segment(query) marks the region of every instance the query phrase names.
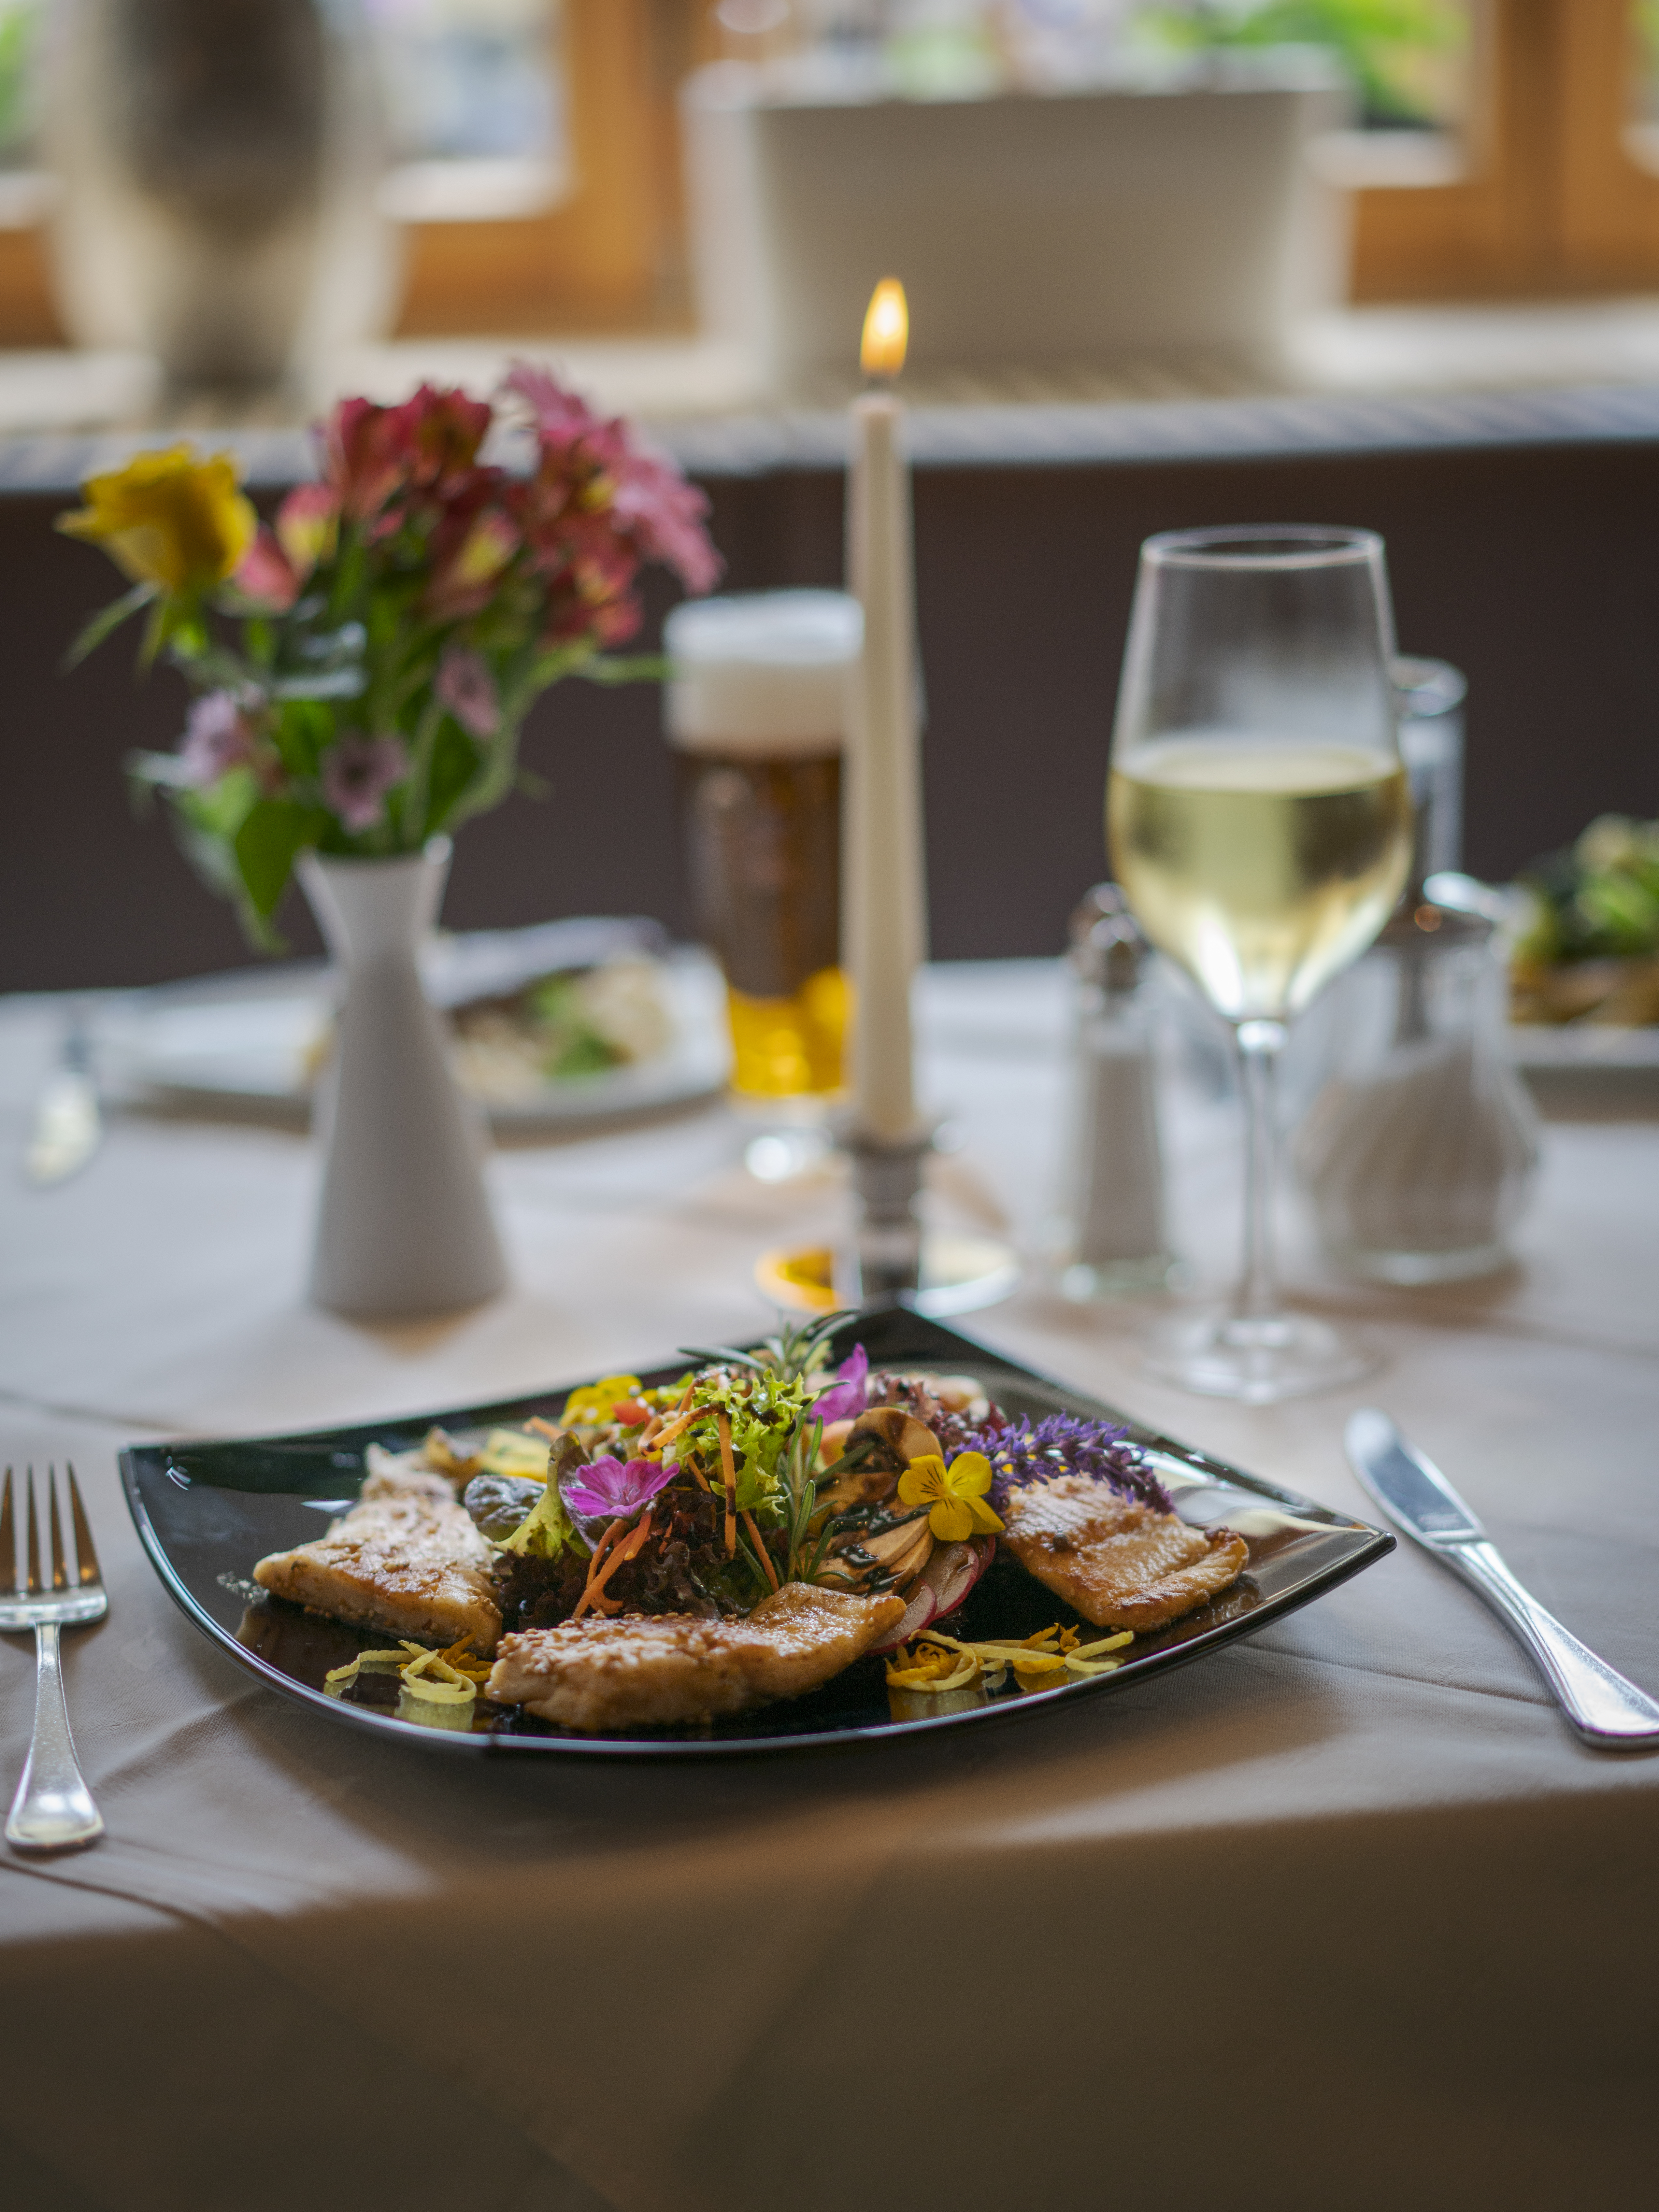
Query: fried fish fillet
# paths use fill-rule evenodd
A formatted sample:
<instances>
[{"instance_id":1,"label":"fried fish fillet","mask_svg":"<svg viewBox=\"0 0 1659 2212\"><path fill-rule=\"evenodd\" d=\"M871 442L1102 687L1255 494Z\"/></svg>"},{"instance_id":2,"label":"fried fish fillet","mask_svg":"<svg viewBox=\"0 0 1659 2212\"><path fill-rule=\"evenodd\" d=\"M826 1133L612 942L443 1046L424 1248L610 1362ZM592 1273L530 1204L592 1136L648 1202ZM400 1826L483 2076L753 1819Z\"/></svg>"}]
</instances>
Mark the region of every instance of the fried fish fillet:
<instances>
[{"instance_id":1,"label":"fried fish fillet","mask_svg":"<svg viewBox=\"0 0 1659 2212\"><path fill-rule=\"evenodd\" d=\"M1042 1483L1013 1488L1009 1497L1004 1543L1028 1571L1090 1621L1100 1626L1143 1631L1162 1626L1205 1602L1236 1580L1249 1559L1245 1540L1227 1528L1199 1529L1088 1476L1063 1475Z\"/></svg>"},{"instance_id":2,"label":"fried fish fillet","mask_svg":"<svg viewBox=\"0 0 1659 2212\"><path fill-rule=\"evenodd\" d=\"M806 1692L844 1670L902 1616L905 1601L896 1595L862 1597L791 1582L761 1602L745 1620L710 1621L684 1616L591 1618L508 1636L502 1644L485 1694L564 1726L592 1731L702 1720Z\"/></svg>"},{"instance_id":3,"label":"fried fish fillet","mask_svg":"<svg viewBox=\"0 0 1659 2212\"><path fill-rule=\"evenodd\" d=\"M370 1447L370 1473L357 1503L319 1539L261 1559L253 1570L255 1582L277 1595L351 1625L445 1645L465 1639L483 1656L493 1654L502 1626L490 1576L492 1552L442 1476L416 1469Z\"/></svg>"}]
</instances>

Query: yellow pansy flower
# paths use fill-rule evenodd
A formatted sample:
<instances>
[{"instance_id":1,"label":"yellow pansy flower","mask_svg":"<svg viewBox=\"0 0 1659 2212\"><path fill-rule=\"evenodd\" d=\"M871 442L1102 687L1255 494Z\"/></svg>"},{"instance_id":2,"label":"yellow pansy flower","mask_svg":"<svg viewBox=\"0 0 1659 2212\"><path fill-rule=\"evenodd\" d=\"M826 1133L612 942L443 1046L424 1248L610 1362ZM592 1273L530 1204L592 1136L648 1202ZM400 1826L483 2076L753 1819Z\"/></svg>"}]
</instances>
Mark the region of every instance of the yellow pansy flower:
<instances>
[{"instance_id":1,"label":"yellow pansy flower","mask_svg":"<svg viewBox=\"0 0 1659 2212\"><path fill-rule=\"evenodd\" d=\"M119 567L137 582L151 584L172 597L199 595L223 580L238 565L256 536L257 520L253 508L238 488L236 463L228 453L199 462L188 445L138 453L124 469L90 477L82 487L86 507L58 518L58 528L72 536L102 544Z\"/></svg>"},{"instance_id":2,"label":"yellow pansy flower","mask_svg":"<svg viewBox=\"0 0 1659 2212\"><path fill-rule=\"evenodd\" d=\"M595 1425L611 1421L616 1402L635 1396L641 1387L640 1377L629 1375L615 1375L572 1392L565 1406L562 1419L563 1426L576 1425Z\"/></svg>"},{"instance_id":3,"label":"yellow pansy flower","mask_svg":"<svg viewBox=\"0 0 1659 2212\"><path fill-rule=\"evenodd\" d=\"M929 1503L928 1524L934 1536L943 1541L962 1540L975 1534L996 1534L1005 1526L984 1499L994 1479L991 1463L982 1453L970 1451L958 1455L947 1469L940 1455L927 1455L912 1461L899 1480L897 1494L901 1502L913 1506Z\"/></svg>"}]
</instances>

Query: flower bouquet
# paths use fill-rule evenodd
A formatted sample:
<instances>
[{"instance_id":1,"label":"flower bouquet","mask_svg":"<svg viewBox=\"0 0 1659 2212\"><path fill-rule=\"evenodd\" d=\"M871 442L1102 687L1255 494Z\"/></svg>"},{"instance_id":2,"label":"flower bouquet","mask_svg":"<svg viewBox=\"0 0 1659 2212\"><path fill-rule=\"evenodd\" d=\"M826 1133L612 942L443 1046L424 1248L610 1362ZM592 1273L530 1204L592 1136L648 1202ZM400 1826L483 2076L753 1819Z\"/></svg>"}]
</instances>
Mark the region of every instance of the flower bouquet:
<instances>
[{"instance_id":1,"label":"flower bouquet","mask_svg":"<svg viewBox=\"0 0 1659 2212\"><path fill-rule=\"evenodd\" d=\"M167 795L192 859L212 885L234 898L256 942L272 945L271 921L301 852L365 858L422 853L430 839L501 802L518 784L518 735L533 700L563 676L611 682L659 672L659 663L615 657L641 623L636 578L646 562L665 562L693 592L708 589L720 566L702 525L706 501L672 466L638 448L623 422L601 419L546 373L521 364L507 376L498 405L427 386L398 407L347 398L322 427L320 480L289 492L271 526L260 526L226 455L200 462L186 447L139 454L125 470L88 480L83 508L59 518L60 529L106 547L134 587L91 623L75 648L82 658L128 617L148 610L143 664L165 653L198 692L177 751L135 756L131 773ZM517 469L479 459L492 431L507 446L517 429L529 465Z\"/></svg>"},{"instance_id":2,"label":"flower bouquet","mask_svg":"<svg viewBox=\"0 0 1659 2212\"><path fill-rule=\"evenodd\" d=\"M90 479L63 530L104 545L134 584L82 633L74 657L90 652L128 617L148 613L140 665L170 659L197 693L178 749L129 763L143 787L161 791L198 870L236 902L254 942L275 947L274 916L296 872L348 984L322 1106L326 1158L311 1286L319 1302L352 1314L416 1314L466 1305L501 1288L506 1273L479 1171L477 1130L450 1076L442 1031L422 991L416 955L441 900L452 829L504 799L520 782L518 736L532 701L563 676L614 681L659 673L658 663L615 654L641 623L637 576L647 562L665 562L691 591L708 589L718 573L699 491L542 371L518 366L494 404L426 387L395 408L345 399L322 428L320 480L289 492L271 526L260 525L227 456L200 461L185 447L140 454L125 470Z\"/></svg>"}]
</instances>

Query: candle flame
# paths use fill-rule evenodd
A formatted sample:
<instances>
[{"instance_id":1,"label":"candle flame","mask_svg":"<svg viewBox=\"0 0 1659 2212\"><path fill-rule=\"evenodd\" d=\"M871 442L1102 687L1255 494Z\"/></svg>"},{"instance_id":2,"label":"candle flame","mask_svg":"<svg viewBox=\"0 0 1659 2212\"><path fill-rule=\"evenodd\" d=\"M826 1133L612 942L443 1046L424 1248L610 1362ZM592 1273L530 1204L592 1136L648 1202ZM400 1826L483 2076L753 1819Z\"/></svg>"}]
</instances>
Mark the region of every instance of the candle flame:
<instances>
[{"instance_id":1,"label":"candle flame","mask_svg":"<svg viewBox=\"0 0 1659 2212\"><path fill-rule=\"evenodd\" d=\"M866 375L892 380L902 370L908 345L908 307L903 287L896 278L884 278L878 284L871 299L864 323L860 351L860 365Z\"/></svg>"}]
</instances>

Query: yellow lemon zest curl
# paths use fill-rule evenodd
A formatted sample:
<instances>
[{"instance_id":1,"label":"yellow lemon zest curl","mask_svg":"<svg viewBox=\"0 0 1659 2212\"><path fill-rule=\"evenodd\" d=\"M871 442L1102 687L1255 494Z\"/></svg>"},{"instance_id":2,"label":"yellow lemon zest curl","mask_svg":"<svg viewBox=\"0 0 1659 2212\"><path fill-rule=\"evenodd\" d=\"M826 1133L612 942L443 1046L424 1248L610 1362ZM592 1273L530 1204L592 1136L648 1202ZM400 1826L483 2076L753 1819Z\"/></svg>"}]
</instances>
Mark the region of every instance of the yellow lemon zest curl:
<instances>
[{"instance_id":1,"label":"yellow lemon zest curl","mask_svg":"<svg viewBox=\"0 0 1659 2212\"><path fill-rule=\"evenodd\" d=\"M921 1632L913 1647L902 1647L893 1655L885 1673L891 1687L933 1694L960 1689L981 1678L988 1691L1003 1686L1011 1670L1022 1690L1051 1686L1067 1676L1085 1678L1113 1671L1122 1662L1110 1656L1133 1642L1133 1632L1125 1631L1082 1644L1076 1630L1054 1624L1025 1639L959 1640L934 1629Z\"/></svg>"},{"instance_id":2,"label":"yellow lemon zest curl","mask_svg":"<svg viewBox=\"0 0 1659 2212\"><path fill-rule=\"evenodd\" d=\"M489 1667L475 1657L465 1639L441 1651L404 1638L398 1648L362 1651L349 1664L330 1671L325 1677L325 1693L337 1698L364 1672L397 1672L405 1692L434 1705L459 1705L473 1703L481 1683L488 1679Z\"/></svg>"},{"instance_id":3,"label":"yellow lemon zest curl","mask_svg":"<svg viewBox=\"0 0 1659 2212\"><path fill-rule=\"evenodd\" d=\"M913 1506L929 1505L928 1525L939 1541L961 1541L975 1534L994 1534L1001 1532L1005 1524L984 1499L994 1477L991 1463L982 1453L969 1451L958 1455L947 1468L939 1455L927 1454L910 1462L898 1484L897 1496L903 1504Z\"/></svg>"}]
</instances>

